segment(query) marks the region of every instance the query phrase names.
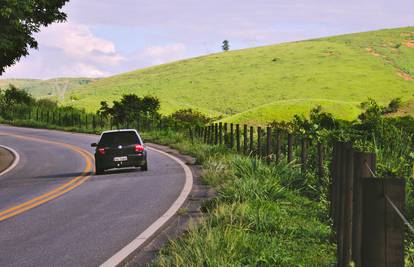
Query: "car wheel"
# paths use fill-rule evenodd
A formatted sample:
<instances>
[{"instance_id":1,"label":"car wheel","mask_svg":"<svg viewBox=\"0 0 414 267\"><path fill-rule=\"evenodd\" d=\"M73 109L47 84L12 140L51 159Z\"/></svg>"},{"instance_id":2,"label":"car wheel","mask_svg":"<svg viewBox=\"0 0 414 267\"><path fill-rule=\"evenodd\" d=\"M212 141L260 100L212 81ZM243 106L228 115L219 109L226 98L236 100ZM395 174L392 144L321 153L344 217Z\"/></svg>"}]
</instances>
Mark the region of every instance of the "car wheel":
<instances>
[{"instance_id":1,"label":"car wheel","mask_svg":"<svg viewBox=\"0 0 414 267\"><path fill-rule=\"evenodd\" d=\"M141 171L148 171L148 163L146 162L145 164L141 166Z\"/></svg>"},{"instance_id":2,"label":"car wheel","mask_svg":"<svg viewBox=\"0 0 414 267\"><path fill-rule=\"evenodd\" d=\"M95 167L95 171L96 175L100 175L104 174L104 170L101 166L100 168L100 165L96 164Z\"/></svg>"}]
</instances>

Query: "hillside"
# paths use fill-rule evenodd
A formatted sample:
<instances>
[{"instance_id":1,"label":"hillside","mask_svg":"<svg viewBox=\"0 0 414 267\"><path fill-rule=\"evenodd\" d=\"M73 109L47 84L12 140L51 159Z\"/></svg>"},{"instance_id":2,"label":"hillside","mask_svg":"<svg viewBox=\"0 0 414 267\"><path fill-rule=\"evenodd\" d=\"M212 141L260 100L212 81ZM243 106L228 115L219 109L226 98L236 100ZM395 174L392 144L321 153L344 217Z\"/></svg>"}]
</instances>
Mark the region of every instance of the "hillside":
<instances>
[{"instance_id":1,"label":"hillside","mask_svg":"<svg viewBox=\"0 0 414 267\"><path fill-rule=\"evenodd\" d=\"M6 88L11 84L15 85L15 86L28 92L37 98L54 98L58 100L63 100L66 93L68 91L79 86L87 84L96 80L97 79L83 78L56 78L48 80L24 79L0 79L0 89Z\"/></svg>"},{"instance_id":2,"label":"hillside","mask_svg":"<svg viewBox=\"0 0 414 267\"><path fill-rule=\"evenodd\" d=\"M345 35L228 52L185 60L135 71L99 80L93 83L71 89L65 98L65 103L91 110L97 109L101 100L111 101L126 93L135 93L139 95L151 94L159 97L162 103L162 113L170 113L179 108L192 107L214 116L221 115L229 120L256 122L265 122L274 118L288 118L298 112L307 113L311 106L321 104L337 115L345 118L354 117L358 112L357 104L370 97L384 104L396 97L401 97L405 101L409 101L413 98L414 88L414 27L401 28Z\"/></svg>"}]
</instances>

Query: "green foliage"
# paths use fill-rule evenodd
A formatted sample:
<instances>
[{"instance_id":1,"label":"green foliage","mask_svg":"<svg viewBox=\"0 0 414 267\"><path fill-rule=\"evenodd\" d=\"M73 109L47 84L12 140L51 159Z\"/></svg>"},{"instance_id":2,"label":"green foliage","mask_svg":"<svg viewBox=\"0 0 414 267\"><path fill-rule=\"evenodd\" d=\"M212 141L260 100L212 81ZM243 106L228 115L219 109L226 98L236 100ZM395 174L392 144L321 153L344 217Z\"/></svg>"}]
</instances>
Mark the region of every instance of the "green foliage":
<instances>
[{"instance_id":1,"label":"green foliage","mask_svg":"<svg viewBox=\"0 0 414 267\"><path fill-rule=\"evenodd\" d=\"M6 107L10 107L10 106L18 104L27 105L32 105L35 103L35 99L25 91L19 89L13 85L10 85L8 89L3 92L2 99L3 102Z\"/></svg>"},{"instance_id":2,"label":"green foliage","mask_svg":"<svg viewBox=\"0 0 414 267\"><path fill-rule=\"evenodd\" d=\"M401 98L395 98L393 99L392 99L388 105L386 112L387 113L394 113L398 111L398 110L401 106L402 102Z\"/></svg>"},{"instance_id":3,"label":"green foliage","mask_svg":"<svg viewBox=\"0 0 414 267\"><path fill-rule=\"evenodd\" d=\"M192 109L180 109L173 113L171 116L172 119L178 122L187 124L193 126L203 126L208 123L212 121L213 120L200 112Z\"/></svg>"},{"instance_id":4,"label":"green foliage","mask_svg":"<svg viewBox=\"0 0 414 267\"><path fill-rule=\"evenodd\" d=\"M40 99L36 101L36 105L37 107L42 109L53 110L57 108L58 107L57 102L49 99Z\"/></svg>"},{"instance_id":5,"label":"green foliage","mask_svg":"<svg viewBox=\"0 0 414 267\"><path fill-rule=\"evenodd\" d=\"M185 141L185 136L167 131L158 132L144 133L144 137L158 142L171 144L182 151L202 158L203 170L203 180L215 187L218 192L218 197L205 206L205 220L190 229L184 236L170 242L161 252L160 256L150 265L155 266L332 266L335 261L335 247L329 240L331 233L329 223L326 219L327 215L326 206L300 195L301 191L297 187L297 181L303 181L298 166L281 163L277 165L269 165L257 158L251 158L230 153L224 148L220 146L210 146L198 143L192 144Z\"/></svg>"},{"instance_id":6,"label":"green foliage","mask_svg":"<svg viewBox=\"0 0 414 267\"><path fill-rule=\"evenodd\" d=\"M126 94L128 95L123 95L120 101L114 101L111 108L106 101L101 101L101 107L96 114L101 115L106 117L110 116L113 120L115 124L120 125L125 124L129 122L135 122L137 119L146 117L153 118L158 116L158 111L160 107L160 101L155 97L149 96L145 96L142 98L134 94Z\"/></svg>"},{"instance_id":7,"label":"green foliage","mask_svg":"<svg viewBox=\"0 0 414 267\"><path fill-rule=\"evenodd\" d=\"M66 15L62 12L60 10L68 0L56 0L52 1L36 0L23 0L19 1L11 0L3 0L0 6L0 23L1 27L0 34L0 75L4 72L5 68L14 64L19 60L21 56L25 56L29 54L29 48L37 48L38 45L36 40L34 39L33 34L39 32L41 26L47 26L54 22L61 22L66 19Z\"/></svg>"},{"instance_id":8,"label":"green foliage","mask_svg":"<svg viewBox=\"0 0 414 267\"><path fill-rule=\"evenodd\" d=\"M228 40L224 40L222 44L222 50L225 51L229 51L230 47L229 45L229 41Z\"/></svg>"}]
</instances>

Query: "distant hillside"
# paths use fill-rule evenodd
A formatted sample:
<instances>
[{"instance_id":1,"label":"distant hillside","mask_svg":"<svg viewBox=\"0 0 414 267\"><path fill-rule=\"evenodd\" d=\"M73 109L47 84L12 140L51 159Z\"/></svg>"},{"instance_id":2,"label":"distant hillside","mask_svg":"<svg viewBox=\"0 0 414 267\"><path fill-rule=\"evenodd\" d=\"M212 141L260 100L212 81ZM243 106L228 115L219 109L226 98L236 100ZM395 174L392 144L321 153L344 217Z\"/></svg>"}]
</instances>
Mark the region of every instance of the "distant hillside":
<instances>
[{"instance_id":1,"label":"distant hillside","mask_svg":"<svg viewBox=\"0 0 414 267\"><path fill-rule=\"evenodd\" d=\"M310 108L310 104L326 106L335 114L342 117L354 117L358 112L357 104L371 97L384 104L396 97L401 97L405 102L412 100L414 92L414 26L331 37L221 53L176 62L135 71L99 80L89 84L71 89L69 94L66 94L65 103L93 110L97 109L101 100L111 101L126 93L135 93L141 95L151 94L159 97L162 103L162 112L169 113L179 108L190 107L198 109L211 115L235 116L238 121L262 122L278 118L287 118L298 112L307 113Z\"/></svg>"},{"instance_id":2,"label":"distant hillside","mask_svg":"<svg viewBox=\"0 0 414 267\"><path fill-rule=\"evenodd\" d=\"M66 92L72 89L82 85L89 84L97 79L85 78L56 78L48 80L24 79L0 79L0 89L6 88L11 84L30 93L35 97L40 98L48 97L49 98L54 98L58 100L63 100Z\"/></svg>"}]
</instances>

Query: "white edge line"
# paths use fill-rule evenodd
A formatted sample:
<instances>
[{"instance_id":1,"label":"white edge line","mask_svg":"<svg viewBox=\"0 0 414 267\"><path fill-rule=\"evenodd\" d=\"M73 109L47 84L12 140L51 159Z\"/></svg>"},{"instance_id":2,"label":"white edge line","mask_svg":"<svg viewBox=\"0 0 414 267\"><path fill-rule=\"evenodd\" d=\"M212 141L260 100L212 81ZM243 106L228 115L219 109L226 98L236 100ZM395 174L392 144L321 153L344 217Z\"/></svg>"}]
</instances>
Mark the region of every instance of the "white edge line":
<instances>
[{"instance_id":1,"label":"white edge line","mask_svg":"<svg viewBox=\"0 0 414 267\"><path fill-rule=\"evenodd\" d=\"M15 150L11 148L6 146L0 145L0 147L1 147L9 151L13 154L14 158L13 162L10 166L0 173L0 176L2 176L9 172L16 167L20 160L20 156Z\"/></svg>"},{"instance_id":2,"label":"white edge line","mask_svg":"<svg viewBox=\"0 0 414 267\"><path fill-rule=\"evenodd\" d=\"M167 153L154 148L148 148L151 150L155 151L168 157L179 163L182 168L184 169L186 178L185 184L179 196L166 212L153 223L131 242L102 264L99 266L104 267L113 267L117 266L122 263L125 259L138 249L150 238L172 218L182 206L186 200L192 189L193 183L193 176L191 171L189 167L182 161L176 157L171 155Z\"/></svg>"}]
</instances>

